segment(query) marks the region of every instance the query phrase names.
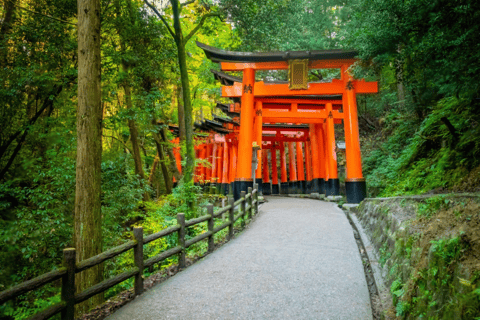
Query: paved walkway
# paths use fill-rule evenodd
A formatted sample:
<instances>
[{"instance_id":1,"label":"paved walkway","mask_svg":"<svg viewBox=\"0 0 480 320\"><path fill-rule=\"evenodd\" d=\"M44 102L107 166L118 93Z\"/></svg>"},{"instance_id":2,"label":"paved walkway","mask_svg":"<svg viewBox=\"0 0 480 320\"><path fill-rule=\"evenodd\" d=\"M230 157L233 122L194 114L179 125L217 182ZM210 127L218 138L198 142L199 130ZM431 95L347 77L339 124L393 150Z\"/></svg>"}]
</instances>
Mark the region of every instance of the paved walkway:
<instances>
[{"instance_id":1,"label":"paved walkway","mask_svg":"<svg viewBox=\"0 0 480 320\"><path fill-rule=\"evenodd\" d=\"M361 261L351 227L345 215L335 204L308 199L267 197L268 202L261 206L259 215L242 234L192 266L146 292L107 318L111 320L118 319L282 319L372 319L369 295Z\"/></svg>"}]
</instances>

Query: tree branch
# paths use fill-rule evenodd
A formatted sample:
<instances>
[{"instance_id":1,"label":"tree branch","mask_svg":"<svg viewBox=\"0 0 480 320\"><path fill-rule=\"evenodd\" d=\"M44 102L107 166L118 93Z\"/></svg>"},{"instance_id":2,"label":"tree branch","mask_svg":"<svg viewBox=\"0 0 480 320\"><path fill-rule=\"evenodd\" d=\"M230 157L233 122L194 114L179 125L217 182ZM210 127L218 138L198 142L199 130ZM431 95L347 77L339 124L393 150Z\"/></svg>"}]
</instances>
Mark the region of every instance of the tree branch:
<instances>
[{"instance_id":1,"label":"tree branch","mask_svg":"<svg viewBox=\"0 0 480 320\"><path fill-rule=\"evenodd\" d=\"M146 0L144 0L145 4L155 13L164 24L171 35L174 39L176 39L176 35L175 34L170 27L164 18L163 15L161 15L155 7Z\"/></svg>"},{"instance_id":2,"label":"tree branch","mask_svg":"<svg viewBox=\"0 0 480 320\"><path fill-rule=\"evenodd\" d=\"M310 74L314 76L320 80L320 81L323 80L323 76L322 74L318 72L310 71Z\"/></svg>"},{"instance_id":3,"label":"tree branch","mask_svg":"<svg viewBox=\"0 0 480 320\"><path fill-rule=\"evenodd\" d=\"M19 8L28 12L46 17L50 19L58 21L64 23L72 25L77 26L77 24L57 18L51 16L38 12L31 10L17 4L13 3L13 1L11 1L12 4Z\"/></svg>"},{"instance_id":4,"label":"tree branch","mask_svg":"<svg viewBox=\"0 0 480 320\"><path fill-rule=\"evenodd\" d=\"M191 0L189 1L184 2L186 3L181 4L181 8L185 7L190 4L194 3L196 0Z\"/></svg>"},{"instance_id":5,"label":"tree branch","mask_svg":"<svg viewBox=\"0 0 480 320\"><path fill-rule=\"evenodd\" d=\"M210 17L215 16L220 17L220 13L210 13L203 15L200 21L197 25L184 39L184 44L186 44L189 40L203 25L206 19Z\"/></svg>"},{"instance_id":6,"label":"tree branch","mask_svg":"<svg viewBox=\"0 0 480 320\"><path fill-rule=\"evenodd\" d=\"M122 143L125 148L133 155L133 153L131 149L127 146L126 142L114 136L110 135L105 135L105 134L101 136L108 138L112 138Z\"/></svg>"}]
</instances>

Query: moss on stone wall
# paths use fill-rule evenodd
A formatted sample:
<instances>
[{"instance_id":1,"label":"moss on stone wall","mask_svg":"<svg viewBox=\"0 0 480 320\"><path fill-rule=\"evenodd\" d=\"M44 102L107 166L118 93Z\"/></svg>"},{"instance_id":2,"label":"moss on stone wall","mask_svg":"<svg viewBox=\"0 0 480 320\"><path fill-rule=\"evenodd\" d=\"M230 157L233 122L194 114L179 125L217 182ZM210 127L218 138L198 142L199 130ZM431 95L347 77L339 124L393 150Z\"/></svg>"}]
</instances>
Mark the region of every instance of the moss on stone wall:
<instances>
[{"instance_id":1,"label":"moss on stone wall","mask_svg":"<svg viewBox=\"0 0 480 320\"><path fill-rule=\"evenodd\" d=\"M471 194L465 195L445 195L371 199L367 199L359 206L357 214L371 241L380 254L379 261L385 272L387 284L390 288L394 309L389 312L401 319L480 319L480 195Z\"/></svg>"}]
</instances>

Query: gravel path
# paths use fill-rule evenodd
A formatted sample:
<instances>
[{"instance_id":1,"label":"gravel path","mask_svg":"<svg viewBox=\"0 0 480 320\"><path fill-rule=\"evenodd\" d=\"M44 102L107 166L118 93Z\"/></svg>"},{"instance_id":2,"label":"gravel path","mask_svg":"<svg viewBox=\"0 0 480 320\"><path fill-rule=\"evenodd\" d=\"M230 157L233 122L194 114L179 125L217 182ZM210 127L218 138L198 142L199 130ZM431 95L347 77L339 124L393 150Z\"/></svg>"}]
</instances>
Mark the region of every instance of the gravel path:
<instances>
[{"instance_id":1,"label":"gravel path","mask_svg":"<svg viewBox=\"0 0 480 320\"><path fill-rule=\"evenodd\" d=\"M260 209L260 213L245 231L234 239L200 261L143 294L106 319L262 319L372 319L369 296L362 264L350 224L344 214L335 204L308 199L267 197L268 201Z\"/></svg>"}]
</instances>

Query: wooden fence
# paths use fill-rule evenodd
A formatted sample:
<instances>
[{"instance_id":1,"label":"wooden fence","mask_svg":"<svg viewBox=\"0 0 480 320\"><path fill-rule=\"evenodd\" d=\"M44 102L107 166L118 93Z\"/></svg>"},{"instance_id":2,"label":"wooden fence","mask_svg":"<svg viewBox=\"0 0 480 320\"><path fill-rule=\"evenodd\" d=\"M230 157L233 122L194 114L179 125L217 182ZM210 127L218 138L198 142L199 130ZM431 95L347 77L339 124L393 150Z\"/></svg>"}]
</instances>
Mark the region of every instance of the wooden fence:
<instances>
[{"instance_id":1,"label":"wooden fence","mask_svg":"<svg viewBox=\"0 0 480 320\"><path fill-rule=\"evenodd\" d=\"M189 220L185 221L184 213L177 214L177 225L164 229L157 233L144 237L142 227L135 227L133 231L134 239L76 264L76 250L72 248L63 249L63 267L22 283L0 293L0 305L29 291L37 289L56 280L61 279L61 302L31 317L30 319L47 319L61 312L61 320L74 320L74 306L134 276L134 296L141 294L143 290L143 270L174 255L179 254L179 268L185 268L185 256L186 248L198 242L208 238L208 252L212 252L214 248L214 234L228 227L228 239L233 238L234 223L241 218L241 227L245 226L246 215L250 220L253 215L258 213L258 193L256 189L248 188L248 193L242 190L240 199L235 202L229 198L229 204L215 213L211 204L207 208L208 214ZM135 267L120 274L95 285L79 293L75 293L75 274L100 264L131 249L134 249L134 261ZM178 245L144 261L143 245L171 234L178 232ZM208 222L208 231L189 240L185 240L186 229L202 222ZM214 228L214 220L228 212L229 219L218 227ZM235 209L239 204L240 208L235 216Z\"/></svg>"}]
</instances>

